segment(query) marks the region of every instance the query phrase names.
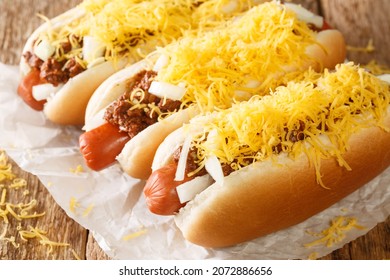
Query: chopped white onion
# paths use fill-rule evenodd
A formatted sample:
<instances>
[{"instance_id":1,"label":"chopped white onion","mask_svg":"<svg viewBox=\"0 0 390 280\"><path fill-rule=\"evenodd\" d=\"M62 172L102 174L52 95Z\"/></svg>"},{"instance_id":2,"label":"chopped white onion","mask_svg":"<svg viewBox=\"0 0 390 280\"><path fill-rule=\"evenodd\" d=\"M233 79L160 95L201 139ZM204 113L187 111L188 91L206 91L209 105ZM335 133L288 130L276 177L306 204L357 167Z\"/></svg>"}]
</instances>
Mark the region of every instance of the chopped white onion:
<instances>
[{"instance_id":1,"label":"chopped white onion","mask_svg":"<svg viewBox=\"0 0 390 280\"><path fill-rule=\"evenodd\" d=\"M154 69L152 70L157 72L162 68L167 65L167 64L169 60L167 56L163 54L157 59L157 60L153 68Z\"/></svg>"},{"instance_id":2,"label":"chopped white onion","mask_svg":"<svg viewBox=\"0 0 390 280\"><path fill-rule=\"evenodd\" d=\"M385 74L377 76L378 78L390 84L390 74Z\"/></svg>"},{"instance_id":3,"label":"chopped white onion","mask_svg":"<svg viewBox=\"0 0 390 280\"><path fill-rule=\"evenodd\" d=\"M48 61L46 60L51 57L55 52L55 47L51 45L51 44L48 40L44 39L42 41L37 44L34 48L34 51L35 55L44 61Z\"/></svg>"},{"instance_id":4,"label":"chopped white onion","mask_svg":"<svg viewBox=\"0 0 390 280\"><path fill-rule=\"evenodd\" d=\"M238 101L246 100L248 99L252 96L249 92L241 90L236 90L234 91L235 97Z\"/></svg>"},{"instance_id":5,"label":"chopped white onion","mask_svg":"<svg viewBox=\"0 0 390 280\"><path fill-rule=\"evenodd\" d=\"M300 5L291 3L284 3L284 4L287 8L288 9L296 13L297 16L299 20L305 21L307 23L311 23L315 25L316 27L321 28L323 27L323 17L322 17L311 12Z\"/></svg>"},{"instance_id":6,"label":"chopped white onion","mask_svg":"<svg viewBox=\"0 0 390 280\"><path fill-rule=\"evenodd\" d=\"M246 83L245 87L253 89L259 87L261 84L261 82L257 80L250 80Z\"/></svg>"},{"instance_id":7,"label":"chopped white onion","mask_svg":"<svg viewBox=\"0 0 390 280\"><path fill-rule=\"evenodd\" d=\"M148 91L153 94L161 98L167 98L173 100L181 100L185 93L186 89L181 86L172 85L172 84L164 82L154 81L153 81Z\"/></svg>"},{"instance_id":8,"label":"chopped white onion","mask_svg":"<svg viewBox=\"0 0 390 280\"><path fill-rule=\"evenodd\" d=\"M176 190L181 204L191 200L198 194L204 190L211 185L213 181L210 175L206 174L206 175L196 177L192 180L184 183L176 187Z\"/></svg>"},{"instance_id":9,"label":"chopped white onion","mask_svg":"<svg viewBox=\"0 0 390 280\"><path fill-rule=\"evenodd\" d=\"M224 176L222 168L220 163L217 157L215 156L210 156L206 159L205 164L205 168L210 175L219 185L223 185L224 181Z\"/></svg>"},{"instance_id":10,"label":"chopped white onion","mask_svg":"<svg viewBox=\"0 0 390 280\"><path fill-rule=\"evenodd\" d=\"M27 64L29 63L21 63L20 66L21 73L24 75L26 75L31 71L31 67Z\"/></svg>"},{"instance_id":11,"label":"chopped white onion","mask_svg":"<svg viewBox=\"0 0 390 280\"><path fill-rule=\"evenodd\" d=\"M253 95L247 91L243 90L235 90L235 96L239 101L242 99L248 99ZM261 85L261 82L253 79L254 80L249 80L245 85L244 87L247 88L251 89L255 89L257 87Z\"/></svg>"},{"instance_id":12,"label":"chopped white onion","mask_svg":"<svg viewBox=\"0 0 390 280\"><path fill-rule=\"evenodd\" d=\"M237 10L238 6L238 5L237 1L233 0L231 0L228 4L224 5L221 10L223 11L221 12L228 14L232 13Z\"/></svg>"},{"instance_id":13,"label":"chopped white onion","mask_svg":"<svg viewBox=\"0 0 390 280\"><path fill-rule=\"evenodd\" d=\"M186 166L188 155L190 149L190 145L192 140L192 136L188 136L184 141L180 155L177 168L175 175L175 181L181 181L184 179Z\"/></svg>"},{"instance_id":14,"label":"chopped white onion","mask_svg":"<svg viewBox=\"0 0 390 280\"><path fill-rule=\"evenodd\" d=\"M104 118L105 110L106 112L106 107L102 109L90 119L86 122L82 130L89 131L97 127L102 125L106 122Z\"/></svg>"},{"instance_id":15,"label":"chopped white onion","mask_svg":"<svg viewBox=\"0 0 390 280\"><path fill-rule=\"evenodd\" d=\"M59 86L55 87L55 86L49 83L47 83L38 85L32 87L32 94L35 100L39 101L48 99L50 96L50 95L54 94L59 91L59 90L62 86L63 85Z\"/></svg>"},{"instance_id":16,"label":"chopped white onion","mask_svg":"<svg viewBox=\"0 0 390 280\"><path fill-rule=\"evenodd\" d=\"M95 60L95 59L103 56L105 51L105 49L104 44L97 39L91 36L84 36L83 39L83 47L82 51L83 57L87 62L91 62Z\"/></svg>"}]
</instances>

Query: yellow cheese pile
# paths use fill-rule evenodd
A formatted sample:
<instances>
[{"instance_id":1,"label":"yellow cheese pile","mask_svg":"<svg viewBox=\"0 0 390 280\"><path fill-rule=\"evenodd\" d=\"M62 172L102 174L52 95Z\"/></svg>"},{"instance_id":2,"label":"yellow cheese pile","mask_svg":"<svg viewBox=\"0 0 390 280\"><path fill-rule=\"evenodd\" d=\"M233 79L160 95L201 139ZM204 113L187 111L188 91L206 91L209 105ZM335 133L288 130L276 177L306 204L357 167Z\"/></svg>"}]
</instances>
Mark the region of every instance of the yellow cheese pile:
<instances>
[{"instance_id":1,"label":"yellow cheese pile","mask_svg":"<svg viewBox=\"0 0 390 280\"><path fill-rule=\"evenodd\" d=\"M234 101L248 100L253 94L263 94L290 78L285 74L307 67L309 59L305 51L308 46L316 43L314 31L310 30L305 22L298 20L295 13L286 9L283 5L271 2L256 6L224 27L217 28L200 36L186 36L158 51L168 58L168 63L159 70L156 80L172 84L185 86L186 92L182 100L182 106L186 107L195 102L203 112L212 110L216 108L229 108Z\"/></svg>"},{"instance_id":2,"label":"yellow cheese pile","mask_svg":"<svg viewBox=\"0 0 390 280\"><path fill-rule=\"evenodd\" d=\"M143 52L147 53L155 49L155 46L163 46L182 36L185 30L208 29L254 5L254 0L211 0L205 1L183 0L152 0L148 1L132 0L85 0L77 7L85 11L85 15L61 28L51 29L46 33L40 35L40 40L47 39L56 49L56 59L68 59L75 56L79 63L85 66L86 62L82 60L82 47L78 41L85 36L91 36L105 47L105 60L115 60L119 57L126 56L136 61L144 56ZM73 48L71 52L64 54L61 43L67 42L69 37ZM232 9L226 9L230 2L236 3ZM50 20L45 19L50 24Z\"/></svg>"},{"instance_id":3,"label":"yellow cheese pile","mask_svg":"<svg viewBox=\"0 0 390 280\"><path fill-rule=\"evenodd\" d=\"M372 60L367 63L368 64L360 65L364 68L371 73L375 75L390 74L390 67L386 66L388 65L379 64L376 60Z\"/></svg>"},{"instance_id":4,"label":"yellow cheese pile","mask_svg":"<svg viewBox=\"0 0 390 280\"><path fill-rule=\"evenodd\" d=\"M30 198L27 183L25 179L19 178L13 172L11 163L9 163L6 154L2 151L0 151L0 231L0 242L9 243L16 248L20 247L22 241L27 241L30 239L36 239L41 245L48 246L48 255L53 252L54 247L69 247L69 244L50 240L47 236L47 231L39 228L38 224L39 218L45 215L45 212L37 212L39 207L36 199ZM11 193L13 198L18 201L10 201L9 197ZM73 255L77 258L77 254L71 249Z\"/></svg>"},{"instance_id":5,"label":"yellow cheese pile","mask_svg":"<svg viewBox=\"0 0 390 280\"><path fill-rule=\"evenodd\" d=\"M303 246L310 247L323 244L327 247L331 247L335 244L339 243L346 237L346 233L351 230L355 228L361 230L365 228L357 223L357 219L352 217L338 216L332 220L329 227L323 230L319 233L315 233L307 230L307 233L313 236L318 237L318 239L312 242L308 243Z\"/></svg>"},{"instance_id":6,"label":"yellow cheese pile","mask_svg":"<svg viewBox=\"0 0 390 280\"><path fill-rule=\"evenodd\" d=\"M300 81L291 81L285 86L280 86L270 95L262 97L256 96L249 101L236 104L232 108L213 113L206 117L192 119L191 125L195 127L203 127L203 132L193 137L193 143L198 149L199 161L204 162L205 158L211 155L216 155L222 164L229 164L235 171L256 161L263 161L267 159L275 159L278 152L283 152L293 159L303 153L307 154L317 172L317 180L321 185L320 163L321 159L335 157L341 166L349 169L348 163L344 161L343 154L348 148L348 140L353 133L365 127L377 126L389 131L389 127L385 127L383 123L390 101L390 85L352 63L338 65L333 72L326 70L322 75L309 70L303 74ZM299 130L306 138L302 141L291 141L291 135Z\"/></svg>"}]
</instances>

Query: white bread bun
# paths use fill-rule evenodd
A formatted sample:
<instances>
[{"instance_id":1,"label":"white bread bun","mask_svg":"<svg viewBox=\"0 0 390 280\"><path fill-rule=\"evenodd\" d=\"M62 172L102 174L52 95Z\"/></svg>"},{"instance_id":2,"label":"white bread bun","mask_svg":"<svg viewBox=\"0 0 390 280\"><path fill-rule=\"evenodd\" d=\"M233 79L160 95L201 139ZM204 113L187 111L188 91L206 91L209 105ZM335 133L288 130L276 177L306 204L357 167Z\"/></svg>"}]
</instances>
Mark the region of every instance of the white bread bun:
<instances>
[{"instance_id":1,"label":"white bread bun","mask_svg":"<svg viewBox=\"0 0 390 280\"><path fill-rule=\"evenodd\" d=\"M67 81L63 87L59 91L55 93L53 97L48 100L44 107L44 113L49 120L55 123L63 125L83 125L85 122L85 116L86 108L91 97L100 84L117 71L125 66L124 62L113 63L115 62L106 61L104 63L91 67Z\"/></svg>"},{"instance_id":2,"label":"white bread bun","mask_svg":"<svg viewBox=\"0 0 390 280\"><path fill-rule=\"evenodd\" d=\"M270 160L261 162L257 162L230 174L224 180L223 186L215 183L199 194L175 215L175 221L185 238L191 242L206 247L225 247L253 239L299 223L319 212L329 207L368 182L390 166L390 133L376 127L370 127L361 130L351 136L348 143L349 149L343 156L351 168L351 172L339 165L336 159L321 160L321 178L326 188L319 185L316 180L315 167L309 161L306 155L302 154L294 161L282 155L278 155L278 166ZM172 159L172 152L184 143L183 128L180 128L167 137L157 150L152 168L156 170L168 164ZM383 125L390 127L390 108Z\"/></svg>"},{"instance_id":3,"label":"white bread bun","mask_svg":"<svg viewBox=\"0 0 390 280\"><path fill-rule=\"evenodd\" d=\"M337 30L333 29L329 29L316 33L316 39L319 44L309 46L306 51L309 56L316 59L318 63L312 63L310 66L319 71L324 68L332 69L335 65L344 61L346 57L346 46L344 38L341 32Z\"/></svg>"},{"instance_id":4,"label":"white bread bun","mask_svg":"<svg viewBox=\"0 0 390 280\"><path fill-rule=\"evenodd\" d=\"M151 173L151 168L155 152L160 144L171 132L181 127L184 123L188 123L194 116L198 114L198 110L194 105L188 108L180 111L148 127L129 141L127 143L120 154L118 155L117 159L124 171L132 177L142 179L147 179Z\"/></svg>"}]
</instances>

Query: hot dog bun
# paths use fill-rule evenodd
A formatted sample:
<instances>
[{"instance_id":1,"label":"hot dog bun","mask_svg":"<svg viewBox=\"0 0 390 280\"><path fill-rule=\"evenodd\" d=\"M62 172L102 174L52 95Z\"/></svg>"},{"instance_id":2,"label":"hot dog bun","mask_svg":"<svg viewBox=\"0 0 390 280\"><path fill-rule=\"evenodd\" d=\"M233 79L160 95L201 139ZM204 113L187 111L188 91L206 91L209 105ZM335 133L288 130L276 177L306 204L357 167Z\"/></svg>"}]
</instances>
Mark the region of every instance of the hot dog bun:
<instances>
[{"instance_id":1,"label":"hot dog bun","mask_svg":"<svg viewBox=\"0 0 390 280\"><path fill-rule=\"evenodd\" d=\"M125 66L124 60L115 63L111 61L107 61L87 69L74 77L69 79L54 95L49 98L44 108L44 114L52 122L63 125L80 125L84 124L85 111L90 97L102 82L114 73ZM23 54L29 51L33 51L34 42L38 39L39 35L53 29L58 29L65 25L85 16L86 12L78 7L76 7L56 17L44 23L33 32L28 39L23 49ZM27 63L26 58L22 56L20 62L21 75L22 79L31 71L31 67Z\"/></svg>"},{"instance_id":2,"label":"hot dog bun","mask_svg":"<svg viewBox=\"0 0 390 280\"><path fill-rule=\"evenodd\" d=\"M49 120L60 125L83 125L85 120L85 113L89 100L95 91L100 85L100 84L126 64L122 62L118 63L106 62L90 68L71 79L50 99L49 98L44 108L44 113Z\"/></svg>"},{"instance_id":3,"label":"hot dog bun","mask_svg":"<svg viewBox=\"0 0 390 280\"><path fill-rule=\"evenodd\" d=\"M349 140L350 150L343 156L350 164L352 172L340 167L335 159L321 161L322 179L328 189L320 187L316 182L314 167L308 162L307 157L303 155L294 161L286 159L282 162L283 167L276 167L270 162L263 162L254 164L236 172L225 178L223 187L215 183L200 194L184 208L179 213L174 219L186 239L196 244L206 247L220 247L229 246L259 237L299 223L329 207L357 189L385 170L390 164L390 134L378 128L367 128L356 134ZM390 116L386 120L386 125L390 127Z\"/></svg>"},{"instance_id":4,"label":"hot dog bun","mask_svg":"<svg viewBox=\"0 0 390 280\"><path fill-rule=\"evenodd\" d=\"M341 145L346 147L344 153L337 149L328 156L315 156L310 152L301 152L292 157L283 152L269 158L252 163L225 176L222 183L215 182L197 195L175 215L176 224L188 241L206 247L225 247L246 241L298 224L342 199L367 183L390 166L390 120L389 87L374 81L373 88L364 84L363 90L369 88L384 97L372 112L361 118L356 117L358 129L352 129L346 143ZM173 152L182 145L189 132L188 127L183 127L170 134L156 152L152 169L156 171L172 162ZM313 145L314 149L319 150L331 144L326 133L309 136L311 143L323 143ZM195 131L202 123L214 122L213 115L208 115L196 123ZM359 84L347 87L357 92L361 90ZM374 114L377 119L376 124L371 123ZM321 81L319 87L328 88ZM353 109L360 114L360 106ZM371 125L362 124L367 120ZM157 182L155 175L152 181ZM376 96L370 95L377 100Z\"/></svg>"},{"instance_id":5,"label":"hot dog bun","mask_svg":"<svg viewBox=\"0 0 390 280\"><path fill-rule=\"evenodd\" d=\"M148 127L129 141L124 147L122 151L118 156L117 159L124 171L131 176L141 179L147 179L151 173L151 167L156 150L163 140L173 131L181 127L184 123L188 123L190 119L197 115L199 112L196 107L192 106L192 107L182 110L168 117L167 118Z\"/></svg>"}]
</instances>

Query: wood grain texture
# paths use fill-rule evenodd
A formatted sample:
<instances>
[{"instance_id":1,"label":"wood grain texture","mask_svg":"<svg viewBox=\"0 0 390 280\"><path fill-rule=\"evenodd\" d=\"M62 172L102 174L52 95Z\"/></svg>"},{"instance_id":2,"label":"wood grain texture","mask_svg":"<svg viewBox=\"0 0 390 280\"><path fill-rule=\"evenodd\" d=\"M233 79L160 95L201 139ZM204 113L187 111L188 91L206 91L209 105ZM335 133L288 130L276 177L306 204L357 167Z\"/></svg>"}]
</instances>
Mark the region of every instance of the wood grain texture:
<instances>
[{"instance_id":1,"label":"wood grain texture","mask_svg":"<svg viewBox=\"0 0 390 280\"><path fill-rule=\"evenodd\" d=\"M0 242L0 259L15 260L33 260L62 259L73 260L78 258L85 259L86 254L85 250L87 238L87 231L66 215L62 208L54 201L52 197L46 189L40 182L37 177L20 169L10 158L9 161L13 167L13 173L19 178L24 178L27 182L27 187L19 190L10 190L7 192L8 196L7 200L16 204L21 202L25 203L35 199L38 203L34 210L38 213L46 212L44 216L36 218L19 221L10 217L8 226L4 221L0 220L0 230L7 226L8 230L7 236L16 236L16 240L19 247L17 248L10 242ZM51 241L68 244L68 246L55 246L51 253L48 245L41 245L38 238L33 239L26 241L21 240L16 229L19 225L24 230L28 230L30 226L34 228L38 228L46 232L45 236ZM23 194L24 190L28 190L28 195Z\"/></svg>"},{"instance_id":2,"label":"wood grain texture","mask_svg":"<svg viewBox=\"0 0 390 280\"><path fill-rule=\"evenodd\" d=\"M386 0L321 0L321 9L325 17L331 25L340 30L344 35L349 46L356 47L366 47L370 39L372 40L376 51L369 53L359 52L353 51L349 52L348 57L351 60L357 61L361 63L366 63L371 60L374 59L383 64L390 65L390 57L389 53L390 45L390 22L389 17L390 5L390 1Z\"/></svg>"},{"instance_id":3,"label":"wood grain texture","mask_svg":"<svg viewBox=\"0 0 390 280\"><path fill-rule=\"evenodd\" d=\"M66 215L62 208L60 208L46 189L41 183L36 176L23 171L13 163L15 174L19 177L26 179L28 183L29 197L38 201L37 208L37 213L45 211L46 215L40 218L23 221L23 228L30 226L37 227L48 232L46 235L50 240L69 244L69 246L63 247L56 247L50 254L48 246L39 245L39 239L33 239L27 242L18 239L20 248L16 248L10 243L0 242L0 259L36 260L53 259L63 259L72 260L77 258L86 259L86 253L87 231ZM80 0L47 1L29 0L21 0L17 1L9 0L0 0L0 62L8 64L18 64L24 44L27 39L30 35L43 21L35 15L38 13L45 15L48 17L53 17L65 11L80 2ZM9 192L9 201L21 202L24 198L19 192ZM11 220L8 226L11 232L17 233L15 229L18 225L17 221Z\"/></svg>"},{"instance_id":4,"label":"wood grain texture","mask_svg":"<svg viewBox=\"0 0 390 280\"><path fill-rule=\"evenodd\" d=\"M48 254L47 248L34 241L22 243L19 248L15 248L9 243L0 242L0 259L75 259L72 248L81 259L102 260L109 259L93 238L91 234L67 216L63 210L57 205L49 193L36 177L19 169L15 164L16 174L28 180L29 195L37 199L38 203L38 211L46 211L46 215L36 221L30 221L32 227L36 225L47 230L48 236L51 240L69 243L69 247L55 249L52 254ZM331 25L340 29L344 34L348 43L353 46L365 46L370 38L374 39L375 52L368 54L357 52L348 53L351 59L364 63L374 58L380 62L390 64L390 56L387 52L390 48L390 21L386 14L390 9L390 0L296 0L295 3L299 3L313 11L323 13L326 19ZM43 22L35 14L40 13L50 18L59 14L81 2L81 0L59 0L55 1L29 0L0 0L0 61L7 64L18 64L24 43L33 30ZM367 234L322 258L326 260L349 259L390 259L390 217L385 222L378 225ZM13 194L15 200L21 199L20 195ZM15 227L16 223L9 226Z\"/></svg>"}]
</instances>

